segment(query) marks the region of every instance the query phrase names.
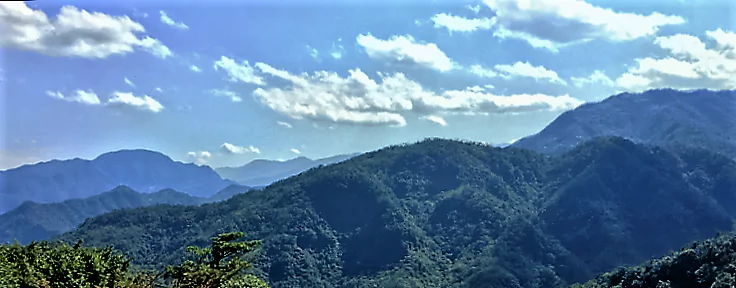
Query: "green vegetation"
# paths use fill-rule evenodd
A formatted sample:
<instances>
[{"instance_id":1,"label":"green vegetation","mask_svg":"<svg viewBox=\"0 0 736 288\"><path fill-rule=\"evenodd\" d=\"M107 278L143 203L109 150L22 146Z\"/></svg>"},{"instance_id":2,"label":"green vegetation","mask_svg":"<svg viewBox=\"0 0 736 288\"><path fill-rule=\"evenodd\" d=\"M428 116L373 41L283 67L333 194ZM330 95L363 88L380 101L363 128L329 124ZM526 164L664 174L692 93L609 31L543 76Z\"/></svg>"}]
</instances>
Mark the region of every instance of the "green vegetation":
<instances>
[{"instance_id":1,"label":"green vegetation","mask_svg":"<svg viewBox=\"0 0 736 288\"><path fill-rule=\"evenodd\" d=\"M570 288L602 288L606 287L627 288L638 288L655 287L659 288L674 287L685 287L694 288L698 287L727 288L736 286L736 235L731 233L712 239L695 242L680 251L635 267L620 268L612 272L606 273L584 284L575 284Z\"/></svg>"},{"instance_id":2,"label":"green vegetation","mask_svg":"<svg viewBox=\"0 0 736 288\"><path fill-rule=\"evenodd\" d=\"M241 232L233 232L219 235L213 238L210 248L191 246L186 249L195 255L195 261L188 260L176 266L167 267L164 272L144 271L131 268L131 260L111 248L85 248L80 246L81 241L72 247L65 243L34 242L26 246L16 243L12 245L0 245L0 287L13 288L33 287L46 288L96 288L100 287L119 288L148 288L159 287L182 288L268 288L267 284L254 275L245 273L252 265L242 258L261 244L257 241L234 242L245 235Z\"/></svg>"},{"instance_id":3,"label":"green vegetation","mask_svg":"<svg viewBox=\"0 0 736 288\"><path fill-rule=\"evenodd\" d=\"M527 150L510 147L501 149L477 143L432 139L409 145L398 145L362 155L342 163L309 170L258 191L236 196L229 200L197 207L164 205L111 212L85 221L78 229L60 237L70 243L80 239L93 246L113 245L143 267L160 269L179 262L187 254L186 245L204 246L215 235L231 231L249 231L250 239L261 239L264 252L253 259L252 274L266 280L273 287L555 287L592 279L595 275L622 265L633 265L667 253L695 239L704 239L731 228L736 212L736 198L731 193L736 185L736 165L733 160L710 152L685 148L671 150L638 145L621 138L607 137L592 140L561 156L550 157Z\"/></svg>"}]
</instances>

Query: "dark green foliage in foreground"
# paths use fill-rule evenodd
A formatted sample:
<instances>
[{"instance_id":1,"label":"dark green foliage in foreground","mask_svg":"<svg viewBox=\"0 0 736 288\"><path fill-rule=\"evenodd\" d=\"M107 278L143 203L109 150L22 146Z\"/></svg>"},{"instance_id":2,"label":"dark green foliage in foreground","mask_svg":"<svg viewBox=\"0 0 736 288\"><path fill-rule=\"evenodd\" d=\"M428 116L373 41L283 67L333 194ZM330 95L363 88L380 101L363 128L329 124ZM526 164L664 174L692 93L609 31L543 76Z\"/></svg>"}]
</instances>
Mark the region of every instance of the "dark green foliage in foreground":
<instances>
[{"instance_id":1,"label":"dark green foliage in foreground","mask_svg":"<svg viewBox=\"0 0 736 288\"><path fill-rule=\"evenodd\" d=\"M620 268L612 272L606 273L587 283L572 285L571 288L602 288L606 287L629 288L645 288L652 287L663 288L667 287L678 288L728 288L736 286L736 235L730 234L711 239L696 242L678 252L659 259L652 260L644 264L634 267Z\"/></svg>"},{"instance_id":2,"label":"dark green foliage in foreground","mask_svg":"<svg viewBox=\"0 0 736 288\"><path fill-rule=\"evenodd\" d=\"M122 285L130 282L127 272L130 265L130 260L111 248L100 249L96 248L84 248L62 244L55 245L47 243L33 243L26 246L22 246L18 244L0 246L0 287L14 288L19 287L78 287L82 288L105 287L126 287Z\"/></svg>"},{"instance_id":3,"label":"dark green foliage in foreground","mask_svg":"<svg viewBox=\"0 0 736 288\"><path fill-rule=\"evenodd\" d=\"M475 288L554 287L589 280L598 274L622 265L633 265L666 253L696 239L704 239L731 228L736 210L736 163L731 159L706 151L688 149L672 150L638 145L621 138L609 137L592 140L561 156L550 157L527 150L512 147L500 149L477 143L430 139L414 144L388 147L338 164L310 170L257 191L234 197L227 201L195 207L161 206L116 211L89 219L76 230L64 235L62 239L72 242L82 238L91 245L112 245L134 258L137 264L159 268L180 262L187 253L185 246L207 246L212 236L229 231L249 231L249 239L262 239L263 253L253 259L253 273L265 279L274 287L409 287Z\"/></svg>"},{"instance_id":4,"label":"dark green foliage in foreground","mask_svg":"<svg viewBox=\"0 0 736 288\"><path fill-rule=\"evenodd\" d=\"M7 245L0 245L0 288L24 288L28 287L51 288L167 288L268 288L267 284L254 275L246 274L246 269L251 268L251 264L243 259L244 254L251 252L260 245L260 241L234 242L245 235L241 232L232 232L219 235L212 239L211 247L205 248L191 246L186 249L195 255L195 261L186 261L177 266L171 266L162 272L136 270L131 268L131 260L111 248L89 248L81 247L79 242L73 246L61 243L35 242L25 246L19 244Z\"/></svg>"},{"instance_id":5,"label":"dark green foliage in foreground","mask_svg":"<svg viewBox=\"0 0 736 288\"><path fill-rule=\"evenodd\" d=\"M266 283L251 274L243 274L244 270L251 268L251 264L242 259L243 255L252 251L260 245L260 241L232 242L243 237L245 233L239 232L232 232L218 235L212 239L212 247L204 248L193 246L187 247L187 251L194 255L195 260L189 260L177 266L171 266L166 268L166 277L173 279L171 288L199 288L203 287L224 288L234 287L245 288L264 288L268 287Z\"/></svg>"}]
</instances>

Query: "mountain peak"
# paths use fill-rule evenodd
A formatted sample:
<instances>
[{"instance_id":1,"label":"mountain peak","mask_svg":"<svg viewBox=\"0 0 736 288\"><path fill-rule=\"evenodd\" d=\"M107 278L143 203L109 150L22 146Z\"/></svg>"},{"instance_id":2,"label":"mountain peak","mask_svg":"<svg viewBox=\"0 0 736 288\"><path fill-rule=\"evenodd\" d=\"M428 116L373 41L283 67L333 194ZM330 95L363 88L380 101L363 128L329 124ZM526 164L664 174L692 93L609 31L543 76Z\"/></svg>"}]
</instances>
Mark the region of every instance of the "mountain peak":
<instances>
[{"instance_id":1,"label":"mountain peak","mask_svg":"<svg viewBox=\"0 0 736 288\"><path fill-rule=\"evenodd\" d=\"M127 161L131 161L146 159L155 159L173 161L170 157L160 152L150 150L142 149L125 149L121 150L104 153L100 155L93 160L98 161L107 161L111 160L115 161L122 160Z\"/></svg>"}]
</instances>

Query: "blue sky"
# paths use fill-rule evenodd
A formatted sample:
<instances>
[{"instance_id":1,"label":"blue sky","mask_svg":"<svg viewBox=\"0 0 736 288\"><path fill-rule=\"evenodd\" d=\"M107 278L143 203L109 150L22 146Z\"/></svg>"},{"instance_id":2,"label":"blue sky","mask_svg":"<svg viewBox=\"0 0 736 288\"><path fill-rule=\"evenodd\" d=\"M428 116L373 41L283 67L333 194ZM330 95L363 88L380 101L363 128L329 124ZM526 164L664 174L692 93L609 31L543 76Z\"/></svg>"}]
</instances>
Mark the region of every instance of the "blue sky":
<instances>
[{"instance_id":1,"label":"blue sky","mask_svg":"<svg viewBox=\"0 0 736 288\"><path fill-rule=\"evenodd\" d=\"M0 2L0 36L2 67L0 74L0 170L50 159L91 158L108 151L135 148L158 150L176 159L219 167L241 165L255 158L286 159L301 155L313 158L372 150L387 145L435 136L503 144L538 131L563 111L625 91L640 91L659 87L729 89L736 87L736 35L734 29L735 5L725 1L618 1L544 0L432 1L290 1L273 4L269 1L189 2L128 1L113 4L85 1Z\"/></svg>"}]
</instances>

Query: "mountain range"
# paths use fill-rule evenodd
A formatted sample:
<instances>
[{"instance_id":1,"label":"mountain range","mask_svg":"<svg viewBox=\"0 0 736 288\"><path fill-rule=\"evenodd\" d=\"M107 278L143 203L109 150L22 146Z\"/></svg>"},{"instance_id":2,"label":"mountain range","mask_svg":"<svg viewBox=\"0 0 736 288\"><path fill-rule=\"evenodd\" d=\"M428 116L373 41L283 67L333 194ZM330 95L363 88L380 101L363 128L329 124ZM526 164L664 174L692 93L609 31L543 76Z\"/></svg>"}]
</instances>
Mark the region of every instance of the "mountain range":
<instances>
[{"instance_id":1,"label":"mountain range","mask_svg":"<svg viewBox=\"0 0 736 288\"><path fill-rule=\"evenodd\" d=\"M266 186L278 180L284 179L297 174L308 169L322 165L327 165L344 161L360 154L355 153L351 154L336 155L330 157L313 160L306 157L299 157L284 161L269 160L261 159L254 160L240 167L225 167L214 169L218 174L224 178L238 182L240 184L252 187L261 187Z\"/></svg>"},{"instance_id":2,"label":"mountain range","mask_svg":"<svg viewBox=\"0 0 736 288\"><path fill-rule=\"evenodd\" d=\"M338 164L312 169L290 178L278 181L262 190L236 196L227 201L201 206L157 206L115 211L88 219L77 229L60 237L70 243L82 239L91 246L111 245L131 255L144 267L172 263L181 258L187 245L206 242L213 235L227 231L246 231L251 239L263 239L263 248L255 259L256 271L274 287L552 287L589 280L598 273L626 264L637 264L651 257L663 255L694 240L709 237L731 228L736 214L736 162L732 159L703 149L688 147L664 148L639 144L617 137L601 137L582 143L569 152L553 157L514 147L498 148L477 143L430 139L413 144L392 146L358 156Z\"/></svg>"},{"instance_id":3,"label":"mountain range","mask_svg":"<svg viewBox=\"0 0 736 288\"><path fill-rule=\"evenodd\" d=\"M643 93L624 93L612 96L600 102L584 104L575 109L563 113L537 134L517 140L512 146L530 149L544 153L557 154L570 150L578 144L598 136L620 136L639 143L662 145L678 145L704 147L736 158L736 91L732 90L717 91L705 90L683 91L668 89L649 90Z\"/></svg>"},{"instance_id":4,"label":"mountain range","mask_svg":"<svg viewBox=\"0 0 736 288\"><path fill-rule=\"evenodd\" d=\"M162 204L189 205L197 205L225 200L235 195L250 191L250 187L232 184L209 198L194 197L187 194L168 189L150 193L141 193L125 186L119 186L109 191L88 198L67 200L62 202L41 204L29 201L25 202L18 207L6 213L0 215L0 243L12 243L16 240L23 245L33 241L45 240L54 236L74 229L86 219L108 212L120 209L132 208Z\"/></svg>"},{"instance_id":5,"label":"mountain range","mask_svg":"<svg viewBox=\"0 0 736 288\"><path fill-rule=\"evenodd\" d=\"M77 159L65 160L56 160L0 171L0 213L6 212L26 201L32 201L38 203L51 203L93 196L121 185L125 185L136 191L150 193L166 189L171 189L199 197L208 197L228 186L236 183L222 179L211 167L177 162L162 153L145 150L122 150L103 154L92 160Z\"/></svg>"}]
</instances>

